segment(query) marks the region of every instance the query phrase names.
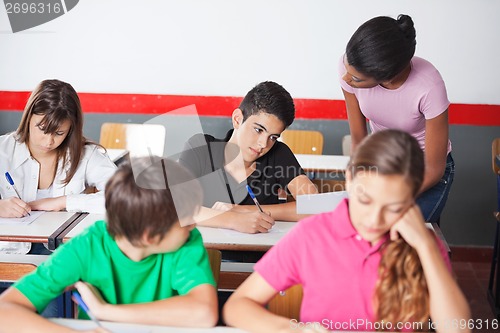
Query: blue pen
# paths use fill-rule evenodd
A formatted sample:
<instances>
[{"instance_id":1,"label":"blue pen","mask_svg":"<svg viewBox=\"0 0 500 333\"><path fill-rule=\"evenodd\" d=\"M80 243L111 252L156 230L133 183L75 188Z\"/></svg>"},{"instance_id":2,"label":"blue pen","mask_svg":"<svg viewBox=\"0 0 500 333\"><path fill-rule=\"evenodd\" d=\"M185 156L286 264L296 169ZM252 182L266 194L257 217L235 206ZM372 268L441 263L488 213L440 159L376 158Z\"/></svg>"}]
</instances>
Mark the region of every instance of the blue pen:
<instances>
[{"instance_id":1,"label":"blue pen","mask_svg":"<svg viewBox=\"0 0 500 333\"><path fill-rule=\"evenodd\" d=\"M246 188L250 196L258 208L259 208L260 212L262 212L263 214L263 210L260 205L258 201L255 196L255 195L249 185L246 185Z\"/></svg>"},{"instance_id":2,"label":"blue pen","mask_svg":"<svg viewBox=\"0 0 500 333\"><path fill-rule=\"evenodd\" d=\"M74 291L72 293L72 298L87 314L99 327L103 327L99 320L92 314L88 307L83 300L78 292Z\"/></svg>"},{"instance_id":3,"label":"blue pen","mask_svg":"<svg viewBox=\"0 0 500 333\"><path fill-rule=\"evenodd\" d=\"M5 176L8 182L13 188L18 198L21 199L21 197L16 187L12 178L9 173L10 172L5 172ZM29 213L28 211L28 215L32 215Z\"/></svg>"}]
</instances>

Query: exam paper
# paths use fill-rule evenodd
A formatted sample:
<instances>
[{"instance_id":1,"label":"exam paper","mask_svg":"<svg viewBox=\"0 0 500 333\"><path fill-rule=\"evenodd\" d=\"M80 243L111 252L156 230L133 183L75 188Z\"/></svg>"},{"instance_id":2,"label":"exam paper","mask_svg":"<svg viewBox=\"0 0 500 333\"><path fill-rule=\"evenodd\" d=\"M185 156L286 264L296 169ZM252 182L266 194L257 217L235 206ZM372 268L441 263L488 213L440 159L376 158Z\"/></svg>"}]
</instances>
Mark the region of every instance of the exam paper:
<instances>
[{"instance_id":1,"label":"exam paper","mask_svg":"<svg viewBox=\"0 0 500 333\"><path fill-rule=\"evenodd\" d=\"M330 192L318 194L314 194L302 195L297 196L297 202L296 206L297 210L297 214L317 214L326 212L334 210L341 201L345 198L347 198L347 191L336 191L334 192Z\"/></svg>"},{"instance_id":2,"label":"exam paper","mask_svg":"<svg viewBox=\"0 0 500 333\"><path fill-rule=\"evenodd\" d=\"M0 218L0 225L29 225L44 213L44 211L32 211L29 213L31 214L21 218Z\"/></svg>"}]
</instances>

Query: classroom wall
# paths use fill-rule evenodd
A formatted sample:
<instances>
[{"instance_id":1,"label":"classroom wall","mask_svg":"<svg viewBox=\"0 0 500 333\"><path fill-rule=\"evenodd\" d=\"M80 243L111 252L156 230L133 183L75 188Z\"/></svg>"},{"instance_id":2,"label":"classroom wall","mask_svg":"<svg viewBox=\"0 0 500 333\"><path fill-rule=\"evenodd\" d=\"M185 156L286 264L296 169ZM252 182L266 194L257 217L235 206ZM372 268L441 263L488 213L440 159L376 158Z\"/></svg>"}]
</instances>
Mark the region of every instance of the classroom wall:
<instances>
[{"instance_id":1,"label":"classroom wall","mask_svg":"<svg viewBox=\"0 0 500 333\"><path fill-rule=\"evenodd\" d=\"M300 103L296 103L298 119L291 128L318 129L325 135L325 153L339 154L341 137L349 132L337 76L337 64L348 39L360 24L373 16L406 13L413 17L417 32L417 55L430 60L440 71L446 83L450 100L450 134L458 171L442 221L442 228L449 243L457 245L491 245L493 241L494 223L491 212L495 209L495 180L491 168L490 144L493 138L500 135L500 97L497 80L500 75L500 67L494 65L500 58L497 18L500 13L500 2L487 0L444 0L312 1L282 0L278 1L180 0L86 0L80 2L70 12L50 22L23 32L12 34L5 10L0 7L0 135L16 128L29 91L40 81L47 78L58 78L69 82L81 93L86 122L85 132L88 137L98 141L100 124L105 121L142 122L176 107L195 103L201 113L204 131L221 137L229 125L229 120L221 116L231 113L237 99L259 81L273 80L283 84Z\"/></svg>"}]
</instances>

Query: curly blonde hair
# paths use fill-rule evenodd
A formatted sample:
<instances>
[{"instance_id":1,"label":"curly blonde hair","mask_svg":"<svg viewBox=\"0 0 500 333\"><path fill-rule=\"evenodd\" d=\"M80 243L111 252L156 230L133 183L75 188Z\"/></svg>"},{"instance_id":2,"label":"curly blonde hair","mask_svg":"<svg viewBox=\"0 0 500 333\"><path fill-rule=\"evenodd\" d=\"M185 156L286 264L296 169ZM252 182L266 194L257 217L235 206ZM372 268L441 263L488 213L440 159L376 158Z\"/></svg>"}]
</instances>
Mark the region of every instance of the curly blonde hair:
<instances>
[{"instance_id":1,"label":"curly blonde hair","mask_svg":"<svg viewBox=\"0 0 500 333\"><path fill-rule=\"evenodd\" d=\"M397 323L404 323L408 322L415 323L422 323L417 327L422 329L416 331L428 331L429 307L429 296L427 284L421 264L416 250L402 239L386 243L382 251L382 258L378 268L379 278L376 286L374 296L374 301L376 305L376 319L378 322L391 323L393 328L397 328Z\"/></svg>"},{"instance_id":2,"label":"curly blonde hair","mask_svg":"<svg viewBox=\"0 0 500 333\"><path fill-rule=\"evenodd\" d=\"M392 328L397 329L398 323L422 323L419 328L426 331L429 315L429 295L425 277L417 252L407 243L401 239L400 240L386 243L381 250L382 256L378 271L379 275L374 294L374 304L377 322L386 324L377 327L389 328L388 323L392 323ZM423 153L416 139L409 134L398 130L386 130L372 134L363 140L354 153L348 166L353 178L360 172L366 170L376 170L379 175L403 175L412 190L413 196L416 196L423 182L425 164Z\"/></svg>"}]
</instances>

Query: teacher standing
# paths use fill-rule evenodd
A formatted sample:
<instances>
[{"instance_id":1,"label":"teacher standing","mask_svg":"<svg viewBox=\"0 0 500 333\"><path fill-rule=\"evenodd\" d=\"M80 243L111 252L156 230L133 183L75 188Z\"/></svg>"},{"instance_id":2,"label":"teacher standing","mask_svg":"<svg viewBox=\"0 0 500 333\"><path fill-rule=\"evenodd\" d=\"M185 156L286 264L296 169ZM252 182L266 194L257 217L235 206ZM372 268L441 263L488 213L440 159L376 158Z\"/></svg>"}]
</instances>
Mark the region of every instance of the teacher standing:
<instances>
[{"instance_id":1,"label":"teacher standing","mask_svg":"<svg viewBox=\"0 0 500 333\"><path fill-rule=\"evenodd\" d=\"M339 65L340 82L345 98L352 141L353 151L367 134L366 119L368 119L371 131L375 132L386 129L398 129L408 132L416 138L425 154L425 177L416 200L427 222L439 222L439 218L446 202L454 176L454 163L451 153L452 148L448 133L448 112L449 102L444 82L438 70L427 60L414 56L416 44L416 34L413 21L409 15L399 15L397 19L384 16L376 17L366 22L359 27L348 42L345 54L341 57Z\"/></svg>"}]
</instances>

